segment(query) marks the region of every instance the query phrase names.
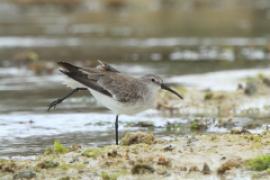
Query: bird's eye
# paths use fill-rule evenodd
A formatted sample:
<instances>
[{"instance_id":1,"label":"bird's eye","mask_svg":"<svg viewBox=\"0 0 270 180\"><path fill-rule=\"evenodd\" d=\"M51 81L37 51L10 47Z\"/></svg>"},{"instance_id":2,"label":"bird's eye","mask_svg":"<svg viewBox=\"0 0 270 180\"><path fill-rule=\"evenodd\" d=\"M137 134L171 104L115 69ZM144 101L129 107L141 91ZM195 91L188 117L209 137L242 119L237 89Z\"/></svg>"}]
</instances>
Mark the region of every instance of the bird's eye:
<instances>
[{"instance_id":1,"label":"bird's eye","mask_svg":"<svg viewBox=\"0 0 270 180\"><path fill-rule=\"evenodd\" d=\"M155 82L155 79L152 78L151 81L154 82Z\"/></svg>"}]
</instances>

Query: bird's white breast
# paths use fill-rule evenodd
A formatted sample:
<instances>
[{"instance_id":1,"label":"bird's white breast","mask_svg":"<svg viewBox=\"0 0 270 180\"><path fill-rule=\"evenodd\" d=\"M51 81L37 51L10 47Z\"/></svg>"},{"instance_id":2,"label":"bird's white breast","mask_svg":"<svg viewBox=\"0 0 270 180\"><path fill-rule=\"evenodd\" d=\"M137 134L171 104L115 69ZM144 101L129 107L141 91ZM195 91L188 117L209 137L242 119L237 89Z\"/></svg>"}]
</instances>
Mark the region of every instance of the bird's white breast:
<instances>
[{"instance_id":1,"label":"bird's white breast","mask_svg":"<svg viewBox=\"0 0 270 180\"><path fill-rule=\"evenodd\" d=\"M108 96L102 94L94 90L90 89L89 90L94 97L95 97L98 102L112 111L117 114L134 114L148 109L153 107L155 100L155 98L153 97L148 97L147 100L139 100L135 102L130 102L132 103L127 102L123 103L116 100Z\"/></svg>"}]
</instances>

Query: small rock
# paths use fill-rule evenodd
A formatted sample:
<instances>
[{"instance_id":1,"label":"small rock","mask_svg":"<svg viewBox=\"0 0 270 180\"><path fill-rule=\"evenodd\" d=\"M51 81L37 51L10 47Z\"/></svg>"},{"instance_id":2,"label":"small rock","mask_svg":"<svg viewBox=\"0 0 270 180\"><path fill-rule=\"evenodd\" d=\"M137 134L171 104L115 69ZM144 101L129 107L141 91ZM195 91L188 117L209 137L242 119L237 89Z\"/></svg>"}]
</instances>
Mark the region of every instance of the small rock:
<instances>
[{"instance_id":1,"label":"small rock","mask_svg":"<svg viewBox=\"0 0 270 180\"><path fill-rule=\"evenodd\" d=\"M66 177L62 177L58 180L70 180L72 179L68 176L64 176Z\"/></svg>"},{"instance_id":2,"label":"small rock","mask_svg":"<svg viewBox=\"0 0 270 180\"><path fill-rule=\"evenodd\" d=\"M131 170L132 174L141 174L150 173L154 173L155 170L154 169L152 166L144 164L135 164L132 168Z\"/></svg>"},{"instance_id":3,"label":"small rock","mask_svg":"<svg viewBox=\"0 0 270 180\"><path fill-rule=\"evenodd\" d=\"M155 171L158 175L168 176L169 174L169 172L168 172L166 167L157 167Z\"/></svg>"},{"instance_id":4,"label":"small rock","mask_svg":"<svg viewBox=\"0 0 270 180\"><path fill-rule=\"evenodd\" d=\"M171 161L163 156L160 156L157 162L158 165L169 166L170 166L171 162Z\"/></svg>"},{"instance_id":5,"label":"small rock","mask_svg":"<svg viewBox=\"0 0 270 180\"><path fill-rule=\"evenodd\" d=\"M225 172L234 168L236 168L240 166L242 161L240 160L242 159L231 159L229 160L224 163L217 169L217 173L220 174L224 174Z\"/></svg>"},{"instance_id":6,"label":"small rock","mask_svg":"<svg viewBox=\"0 0 270 180\"><path fill-rule=\"evenodd\" d=\"M190 125L190 129L194 131L204 131L208 128L206 123L202 122L198 119L196 119L192 121Z\"/></svg>"},{"instance_id":7,"label":"small rock","mask_svg":"<svg viewBox=\"0 0 270 180\"><path fill-rule=\"evenodd\" d=\"M204 96L204 100L211 100L212 99L214 95L213 92L209 91L207 91Z\"/></svg>"},{"instance_id":8,"label":"small rock","mask_svg":"<svg viewBox=\"0 0 270 180\"><path fill-rule=\"evenodd\" d=\"M16 173L13 177L14 180L17 179L32 179L36 177L36 173L32 171L24 171Z\"/></svg>"},{"instance_id":9,"label":"small rock","mask_svg":"<svg viewBox=\"0 0 270 180\"><path fill-rule=\"evenodd\" d=\"M270 87L270 79L265 77L262 79L262 81L266 86Z\"/></svg>"},{"instance_id":10,"label":"small rock","mask_svg":"<svg viewBox=\"0 0 270 180\"><path fill-rule=\"evenodd\" d=\"M181 171L187 171L187 167L186 166L182 166L178 169Z\"/></svg>"},{"instance_id":11,"label":"small rock","mask_svg":"<svg viewBox=\"0 0 270 180\"><path fill-rule=\"evenodd\" d=\"M77 151L81 149L83 147L79 144L72 144L71 148L69 149L72 151Z\"/></svg>"},{"instance_id":12,"label":"small rock","mask_svg":"<svg viewBox=\"0 0 270 180\"><path fill-rule=\"evenodd\" d=\"M107 153L108 158L109 157L116 157L118 155L117 150L113 150Z\"/></svg>"},{"instance_id":13,"label":"small rock","mask_svg":"<svg viewBox=\"0 0 270 180\"><path fill-rule=\"evenodd\" d=\"M198 167L194 165L195 166L191 166L189 169L189 172L192 172L199 171L199 168Z\"/></svg>"},{"instance_id":14,"label":"small rock","mask_svg":"<svg viewBox=\"0 0 270 180\"><path fill-rule=\"evenodd\" d=\"M244 89L244 85L240 83L239 83L237 87L237 89L241 90Z\"/></svg>"},{"instance_id":15,"label":"small rock","mask_svg":"<svg viewBox=\"0 0 270 180\"><path fill-rule=\"evenodd\" d=\"M41 169L46 169L55 168L60 165L59 164L58 162L50 161L44 161L39 163L38 162L37 167Z\"/></svg>"},{"instance_id":16,"label":"small rock","mask_svg":"<svg viewBox=\"0 0 270 180\"><path fill-rule=\"evenodd\" d=\"M71 157L68 162L71 163L79 162L79 157L77 156L75 157Z\"/></svg>"},{"instance_id":17,"label":"small rock","mask_svg":"<svg viewBox=\"0 0 270 180\"><path fill-rule=\"evenodd\" d=\"M255 83L253 82L248 82L246 85L245 90L244 88L244 93L247 95L252 95L256 93L257 89L257 87Z\"/></svg>"},{"instance_id":18,"label":"small rock","mask_svg":"<svg viewBox=\"0 0 270 180\"><path fill-rule=\"evenodd\" d=\"M223 158L222 156L220 160L225 160L226 158L224 155Z\"/></svg>"},{"instance_id":19,"label":"small rock","mask_svg":"<svg viewBox=\"0 0 270 180\"><path fill-rule=\"evenodd\" d=\"M103 154L103 152L102 148L90 148L88 149L87 149L82 152L82 156L84 156L90 158L96 158L101 155Z\"/></svg>"},{"instance_id":20,"label":"small rock","mask_svg":"<svg viewBox=\"0 0 270 180\"><path fill-rule=\"evenodd\" d=\"M141 132L137 132L133 133L126 133L125 135L121 140L121 144L124 145L129 145L142 143L149 144L149 145L154 143L154 138L153 134Z\"/></svg>"},{"instance_id":21,"label":"small rock","mask_svg":"<svg viewBox=\"0 0 270 180\"><path fill-rule=\"evenodd\" d=\"M204 163L203 167L201 172L206 175L211 173L211 171L207 163Z\"/></svg>"},{"instance_id":22,"label":"small rock","mask_svg":"<svg viewBox=\"0 0 270 180\"><path fill-rule=\"evenodd\" d=\"M162 150L167 151L171 151L176 147L171 146L173 145L169 145L163 148L165 149Z\"/></svg>"},{"instance_id":23,"label":"small rock","mask_svg":"<svg viewBox=\"0 0 270 180\"><path fill-rule=\"evenodd\" d=\"M154 124L151 122L143 121L141 121L133 125L133 127L137 127L150 128L154 128Z\"/></svg>"},{"instance_id":24,"label":"small rock","mask_svg":"<svg viewBox=\"0 0 270 180\"><path fill-rule=\"evenodd\" d=\"M16 164L15 163L15 162L7 160L1 160L0 163L0 172L5 172L14 173L17 168L18 168Z\"/></svg>"},{"instance_id":25,"label":"small rock","mask_svg":"<svg viewBox=\"0 0 270 180\"><path fill-rule=\"evenodd\" d=\"M246 129L242 127L235 127L231 129L230 133L233 134L250 134L250 132Z\"/></svg>"}]
</instances>

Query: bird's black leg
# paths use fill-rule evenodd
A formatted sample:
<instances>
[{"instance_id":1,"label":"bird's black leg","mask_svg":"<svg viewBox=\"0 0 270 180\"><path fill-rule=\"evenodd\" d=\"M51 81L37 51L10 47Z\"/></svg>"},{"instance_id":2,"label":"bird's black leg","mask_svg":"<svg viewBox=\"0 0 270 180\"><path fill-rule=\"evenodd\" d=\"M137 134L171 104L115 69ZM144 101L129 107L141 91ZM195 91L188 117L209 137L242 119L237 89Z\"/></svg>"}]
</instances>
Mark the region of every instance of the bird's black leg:
<instances>
[{"instance_id":1,"label":"bird's black leg","mask_svg":"<svg viewBox=\"0 0 270 180\"><path fill-rule=\"evenodd\" d=\"M115 124L115 135L116 145L118 145L118 115L116 115Z\"/></svg>"},{"instance_id":2,"label":"bird's black leg","mask_svg":"<svg viewBox=\"0 0 270 180\"><path fill-rule=\"evenodd\" d=\"M66 99L73 95L75 93L81 90L87 90L87 88L76 88L74 89L69 93L63 97L61 98L56 99L56 100L49 104L48 110L49 112L51 108L54 108L55 109L57 105L61 103Z\"/></svg>"}]
</instances>

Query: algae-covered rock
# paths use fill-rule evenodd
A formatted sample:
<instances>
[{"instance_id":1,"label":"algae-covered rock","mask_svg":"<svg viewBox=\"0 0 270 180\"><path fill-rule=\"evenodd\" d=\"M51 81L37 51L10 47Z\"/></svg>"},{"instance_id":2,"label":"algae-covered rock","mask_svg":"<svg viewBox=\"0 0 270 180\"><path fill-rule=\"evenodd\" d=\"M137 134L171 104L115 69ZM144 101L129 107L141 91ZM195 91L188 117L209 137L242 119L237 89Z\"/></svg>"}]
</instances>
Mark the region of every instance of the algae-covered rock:
<instances>
[{"instance_id":1,"label":"algae-covered rock","mask_svg":"<svg viewBox=\"0 0 270 180\"><path fill-rule=\"evenodd\" d=\"M107 155L109 157L117 157L118 155L117 150L114 149L114 150L108 152Z\"/></svg>"},{"instance_id":2,"label":"algae-covered rock","mask_svg":"<svg viewBox=\"0 0 270 180\"><path fill-rule=\"evenodd\" d=\"M72 144L71 149L70 147L70 151L77 151L81 149L82 148L80 144Z\"/></svg>"},{"instance_id":3,"label":"algae-covered rock","mask_svg":"<svg viewBox=\"0 0 270 180\"><path fill-rule=\"evenodd\" d=\"M141 144L139 143L149 144L149 145L154 143L154 135L152 133L136 132L134 133L126 133L124 137L121 140L121 144L124 145Z\"/></svg>"},{"instance_id":4,"label":"algae-covered rock","mask_svg":"<svg viewBox=\"0 0 270 180\"><path fill-rule=\"evenodd\" d=\"M160 156L158 159L157 163L158 165L167 166L167 167L171 165L171 160L163 156Z\"/></svg>"},{"instance_id":5,"label":"algae-covered rock","mask_svg":"<svg viewBox=\"0 0 270 180\"><path fill-rule=\"evenodd\" d=\"M256 82L248 81L244 90L244 93L247 95L254 95L257 91L257 87Z\"/></svg>"},{"instance_id":6,"label":"algae-covered rock","mask_svg":"<svg viewBox=\"0 0 270 180\"><path fill-rule=\"evenodd\" d=\"M247 161L245 162L247 163L245 163L248 168L248 169L257 171L261 171L268 170L270 171L270 154L265 155L259 156L253 159L251 159Z\"/></svg>"},{"instance_id":7,"label":"algae-covered rock","mask_svg":"<svg viewBox=\"0 0 270 180\"><path fill-rule=\"evenodd\" d=\"M102 171L104 172L101 172L100 177L101 175L102 180L117 180L117 176L118 178L117 174L110 174L106 172Z\"/></svg>"},{"instance_id":8,"label":"algae-covered rock","mask_svg":"<svg viewBox=\"0 0 270 180\"><path fill-rule=\"evenodd\" d=\"M262 81L266 86L270 87L270 79L265 77L262 79Z\"/></svg>"},{"instance_id":9,"label":"algae-covered rock","mask_svg":"<svg viewBox=\"0 0 270 180\"><path fill-rule=\"evenodd\" d=\"M204 163L203 167L201 172L204 174L210 174L211 172L209 165L206 163Z\"/></svg>"},{"instance_id":10,"label":"algae-covered rock","mask_svg":"<svg viewBox=\"0 0 270 180\"><path fill-rule=\"evenodd\" d=\"M141 174L150 173L154 173L155 170L154 169L152 166L145 164L135 164L132 168L131 170L132 174Z\"/></svg>"},{"instance_id":11,"label":"algae-covered rock","mask_svg":"<svg viewBox=\"0 0 270 180\"><path fill-rule=\"evenodd\" d=\"M270 172L269 163L269 154L262 157L255 157L263 152L268 153L270 144L270 133L265 132L259 135L247 134L217 134L213 135L207 134L199 134L188 137L186 136L180 136L174 139L162 140L157 139L154 143L150 145L142 143L129 146L122 146L110 145L99 148L95 147L84 147L78 151L71 151L67 154L55 153L47 155L43 154L32 160L0 160L0 179L6 178L7 179L25 179L32 177L32 179L54 179L58 180L79 179L106 179L110 180L119 179L165 179L169 176L169 179L205 179L210 178L219 179L219 175L227 179L243 172L249 177L251 176ZM249 170L261 170L257 172ZM264 175L260 179L268 176ZM242 163L244 159L246 163Z\"/></svg>"},{"instance_id":12,"label":"algae-covered rock","mask_svg":"<svg viewBox=\"0 0 270 180\"><path fill-rule=\"evenodd\" d=\"M18 168L18 167L14 161L6 160L0 160L0 172L6 172L11 173L15 172Z\"/></svg>"},{"instance_id":13,"label":"algae-covered rock","mask_svg":"<svg viewBox=\"0 0 270 180\"><path fill-rule=\"evenodd\" d=\"M199 170L199 168L195 165L194 165L189 168L189 172L198 172Z\"/></svg>"},{"instance_id":14,"label":"algae-covered rock","mask_svg":"<svg viewBox=\"0 0 270 180\"><path fill-rule=\"evenodd\" d=\"M82 156L88 157L91 158L95 158L102 154L103 152L104 151L100 148L88 148L90 149L86 149L86 150L82 152Z\"/></svg>"},{"instance_id":15,"label":"algae-covered rock","mask_svg":"<svg viewBox=\"0 0 270 180\"><path fill-rule=\"evenodd\" d=\"M225 172L234 168L236 168L240 166L242 162L240 159L231 159L229 160L224 163L217 169L217 173L220 174L224 174Z\"/></svg>"},{"instance_id":16,"label":"algae-covered rock","mask_svg":"<svg viewBox=\"0 0 270 180\"><path fill-rule=\"evenodd\" d=\"M174 151L172 150L176 148L170 144L170 145L165 146L163 149L165 151Z\"/></svg>"},{"instance_id":17,"label":"algae-covered rock","mask_svg":"<svg viewBox=\"0 0 270 180\"><path fill-rule=\"evenodd\" d=\"M132 124L131 127L135 127L150 128L154 128L155 127L153 123L154 122L140 121L139 122Z\"/></svg>"},{"instance_id":18,"label":"algae-covered rock","mask_svg":"<svg viewBox=\"0 0 270 180\"><path fill-rule=\"evenodd\" d=\"M198 119L196 119L192 121L190 125L190 129L193 131L203 131L207 129L207 124L206 124L202 122Z\"/></svg>"},{"instance_id":19,"label":"algae-covered rock","mask_svg":"<svg viewBox=\"0 0 270 180\"><path fill-rule=\"evenodd\" d=\"M48 160L44 160L46 161L43 161L37 164L36 167L42 169L46 169L55 168L59 166L59 163L57 162L52 161Z\"/></svg>"},{"instance_id":20,"label":"algae-covered rock","mask_svg":"<svg viewBox=\"0 0 270 180\"><path fill-rule=\"evenodd\" d=\"M68 176L64 176L66 177L62 177L58 180L70 180L72 179Z\"/></svg>"},{"instance_id":21,"label":"algae-covered rock","mask_svg":"<svg viewBox=\"0 0 270 180\"><path fill-rule=\"evenodd\" d=\"M250 132L246 129L242 127L235 127L231 129L230 133L233 134L250 134Z\"/></svg>"},{"instance_id":22,"label":"algae-covered rock","mask_svg":"<svg viewBox=\"0 0 270 180\"><path fill-rule=\"evenodd\" d=\"M14 180L21 179L32 179L36 177L36 173L32 171L28 170L29 171L23 171L16 173L13 177Z\"/></svg>"}]
</instances>

